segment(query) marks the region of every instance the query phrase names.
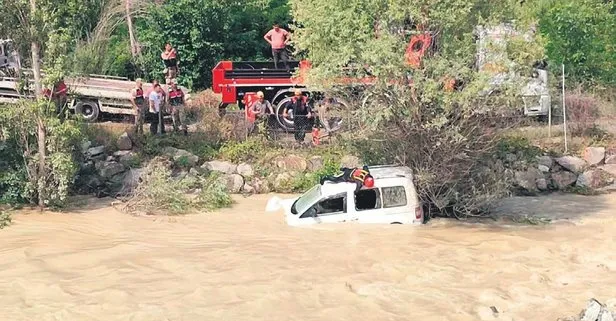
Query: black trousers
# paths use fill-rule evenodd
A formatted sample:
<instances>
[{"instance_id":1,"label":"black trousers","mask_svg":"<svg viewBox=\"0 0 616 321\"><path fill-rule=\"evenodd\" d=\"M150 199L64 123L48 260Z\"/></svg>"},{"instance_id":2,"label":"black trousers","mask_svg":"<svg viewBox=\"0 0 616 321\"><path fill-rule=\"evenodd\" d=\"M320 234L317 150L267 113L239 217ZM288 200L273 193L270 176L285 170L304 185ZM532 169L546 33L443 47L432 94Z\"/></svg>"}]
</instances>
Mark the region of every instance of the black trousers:
<instances>
[{"instance_id":1,"label":"black trousers","mask_svg":"<svg viewBox=\"0 0 616 321\"><path fill-rule=\"evenodd\" d=\"M148 116L150 124L150 130L151 134L156 135L158 132L158 128L159 124L162 124L161 131L162 134L165 134L165 130L164 123L162 123L162 112L156 113L148 112Z\"/></svg>"},{"instance_id":2,"label":"black trousers","mask_svg":"<svg viewBox=\"0 0 616 321\"><path fill-rule=\"evenodd\" d=\"M272 49L272 53L274 62L275 69L278 69L278 62L280 61L283 63L284 67L287 71L291 71L290 70L288 63L289 58L288 55L286 48L281 48L283 49Z\"/></svg>"},{"instance_id":3,"label":"black trousers","mask_svg":"<svg viewBox=\"0 0 616 321\"><path fill-rule=\"evenodd\" d=\"M311 124L310 119L307 118L307 115L296 115L298 116L294 116L294 127L295 131L294 136L296 141L299 142L304 142L306 134L306 132L310 130Z\"/></svg>"}]
</instances>

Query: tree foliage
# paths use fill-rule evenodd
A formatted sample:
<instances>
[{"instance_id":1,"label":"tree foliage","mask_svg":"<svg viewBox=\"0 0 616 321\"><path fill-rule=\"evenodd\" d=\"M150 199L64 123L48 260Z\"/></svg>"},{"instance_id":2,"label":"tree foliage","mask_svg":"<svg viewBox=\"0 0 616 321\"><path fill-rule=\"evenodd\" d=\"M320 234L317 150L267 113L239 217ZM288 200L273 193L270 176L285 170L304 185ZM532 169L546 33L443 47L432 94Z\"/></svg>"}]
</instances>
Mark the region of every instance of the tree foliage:
<instances>
[{"instance_id":1,"label":"tree foliage","mask_svg":"<svg viewBox=\"0 0 616 321\"><path fill-rule=\"evenodd\" d=\"M612 2L597 0L564 0L554 2L542 8L540 15L540 30L547 40L546 49L549 58L556 69L560 68L560 64L564 63L567 67L571 80L579 82L598 82L608 84L616 84L616 38L613 33L616 28L616 5Z\"/></svg>"}]
</instances>

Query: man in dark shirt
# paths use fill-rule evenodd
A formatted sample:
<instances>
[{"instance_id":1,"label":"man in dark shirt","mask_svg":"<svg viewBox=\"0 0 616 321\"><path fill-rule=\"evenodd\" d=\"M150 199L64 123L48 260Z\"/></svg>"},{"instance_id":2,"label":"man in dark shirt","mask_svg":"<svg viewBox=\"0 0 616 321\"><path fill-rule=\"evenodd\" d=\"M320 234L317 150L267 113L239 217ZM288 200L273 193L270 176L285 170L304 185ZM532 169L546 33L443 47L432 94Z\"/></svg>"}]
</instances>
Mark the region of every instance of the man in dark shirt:
<instances>
[{"instance_id":1,"label":"man in dark shirt","mask_svg":"<svg viewBox=\"0 0 616 321\"><path fill-rule=\"evenodd\" d=\"M296 89L294 93L295 94L287 105L282 116L287 117L288 115L288 111L292 110L293 115L293 119L295 130L295 138L298 143L303 143L306 135L306 131L310 129L310 125L313 115L312 111L308 103L308 97L304 96L301 89Z\"/></svg>"}]
</instances>

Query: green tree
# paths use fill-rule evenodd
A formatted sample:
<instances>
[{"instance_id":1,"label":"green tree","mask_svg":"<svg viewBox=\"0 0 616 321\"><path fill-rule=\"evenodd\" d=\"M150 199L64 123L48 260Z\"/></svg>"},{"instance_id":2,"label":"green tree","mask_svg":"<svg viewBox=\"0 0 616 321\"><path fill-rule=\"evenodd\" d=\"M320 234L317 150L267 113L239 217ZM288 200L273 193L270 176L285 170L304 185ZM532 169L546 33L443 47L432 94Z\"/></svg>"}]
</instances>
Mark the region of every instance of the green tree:
<instances>
[{"instance_id":1,"label":"green tree","mask_svg":"<svg viewBox=\"0 0 616 321\"><path fill-rule=\"evenodd\" d=\"M543 7L539 15L540 19L540 30L547 40L546 51L548 56L554 67L559 68L562 62L567 66L569 76L575 81L584 82L598 82L616 85L616 38L613 33L616 28L616 15L613 2L597 0L564 0L562 1L555 1Z\"/></svg>"}]
</instances>

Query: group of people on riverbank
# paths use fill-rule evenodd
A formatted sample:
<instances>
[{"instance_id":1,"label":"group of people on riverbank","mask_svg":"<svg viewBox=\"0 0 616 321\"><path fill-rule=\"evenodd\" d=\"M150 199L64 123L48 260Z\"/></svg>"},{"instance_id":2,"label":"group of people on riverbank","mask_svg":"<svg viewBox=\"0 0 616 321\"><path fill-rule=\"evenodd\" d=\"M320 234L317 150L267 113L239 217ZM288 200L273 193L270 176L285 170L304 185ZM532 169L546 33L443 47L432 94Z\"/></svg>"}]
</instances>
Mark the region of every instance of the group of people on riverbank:
<instances>
[{"instance_id":1,"label":"group of people on riverbank","mask_svg":"<svg viewBox=\"0 0 616 321\"><path fill-rule=\"evenodd\" d=\"M177 77L179 73L177 54L176 50L170 44L166 44L165 49L161 56L166 68L164 71L166 83L164 88L157 80L153 80L149 93L144 92L142 79L136 79L136 86L131 91L131 103L136 111L135 120L135 131L138 135L144 133L143 128L145 122L150 122L150 133L161 135L166 133L164 122L164 114L169 113L172 117L174 131L182 131L184 135L188 135L185 113L185 98L184 93L178 86Z\"/></svg>"}]
</instances>

